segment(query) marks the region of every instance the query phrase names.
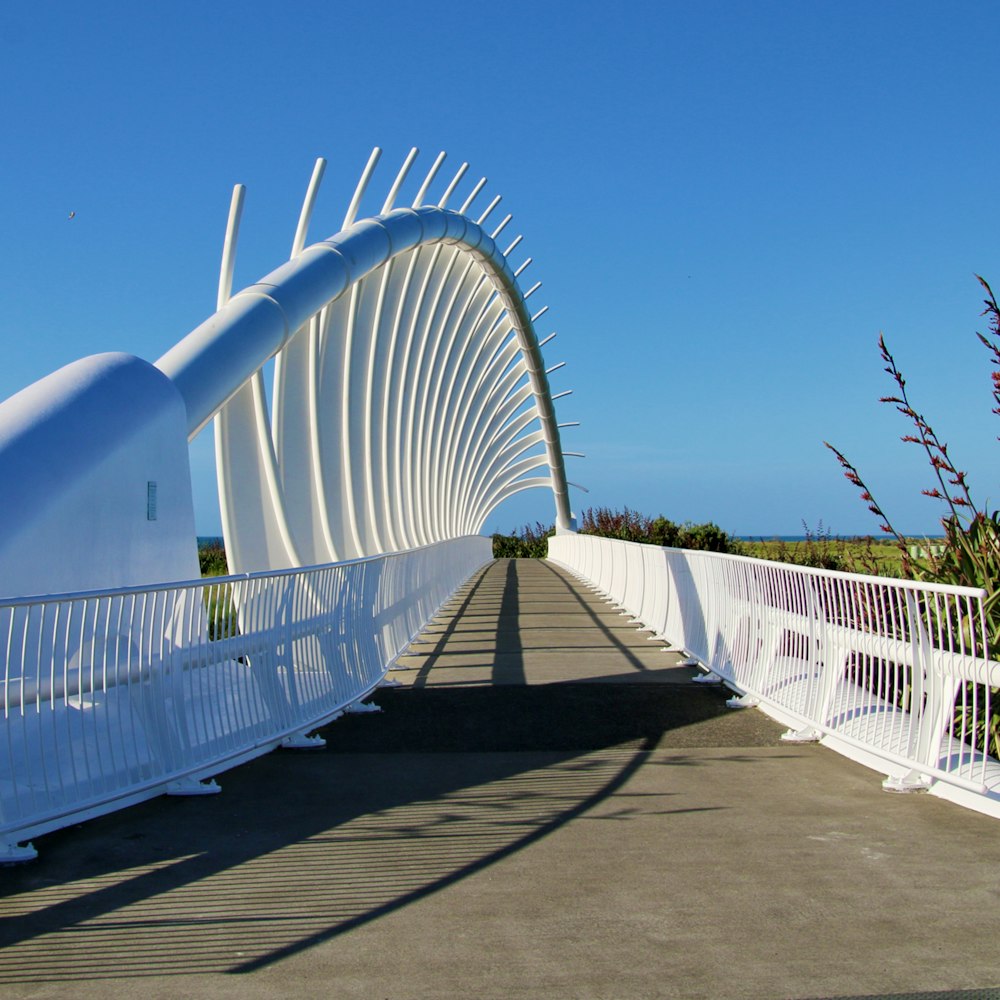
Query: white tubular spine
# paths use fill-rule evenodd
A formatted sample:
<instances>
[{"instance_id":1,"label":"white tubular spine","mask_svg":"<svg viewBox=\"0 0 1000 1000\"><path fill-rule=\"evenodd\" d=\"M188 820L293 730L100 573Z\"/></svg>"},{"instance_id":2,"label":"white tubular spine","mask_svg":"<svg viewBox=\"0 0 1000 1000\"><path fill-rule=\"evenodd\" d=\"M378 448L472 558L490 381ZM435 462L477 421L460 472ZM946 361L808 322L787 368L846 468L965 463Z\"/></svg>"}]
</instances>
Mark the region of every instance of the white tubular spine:
<instances>
[{"instance_id":1,"label":"white tubular spine","mask_svg":"<svg viewBox=\"0 0 1000 1000\"><path fill-rule=\"evenodd\" d=\"M221 410L220 481L232 569L243 572L364 556L439 541L479 526L495 505L519 490L544 485L553 489L558 529L572 529L563 459L546 370L526 299L517 278L532 261L528 257L515 272L506 259L520 236L502 253L494 240L511 219L508 214L490 234L481 227L500 200L495 196L476 222L466 214L486 183L479 180L464 198L455 193L468 167L462 163L435 206L423 204L445 156L439 154L408 208L394 208L418 152L412 149L388 190L379 215L357 221L380 151L372 152L346 212L343 231L309 247L304 246L324 163L317 162L293 239L292 260L229 299L236 228L231 220L220 282L220 309L156 363L174 382L186 403L191 437ZM268 413L260 369L276 356L273 416ZM528 474L547 465L547 478ZM453 196L461 211L446 208Z\"/></svg>"}]
</instances>

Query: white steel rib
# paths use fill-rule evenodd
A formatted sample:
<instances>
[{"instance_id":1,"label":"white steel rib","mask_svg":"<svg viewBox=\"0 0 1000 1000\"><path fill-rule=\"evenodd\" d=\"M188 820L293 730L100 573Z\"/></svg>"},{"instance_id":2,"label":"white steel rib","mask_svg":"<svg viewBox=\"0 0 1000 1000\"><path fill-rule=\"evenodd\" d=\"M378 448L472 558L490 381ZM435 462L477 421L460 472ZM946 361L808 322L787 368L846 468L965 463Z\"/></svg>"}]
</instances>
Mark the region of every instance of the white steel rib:
<instances>
[{"instance_id":1,"label":"white steel rib","mask_svg":"<svg viewBox=\"0 0 1000 1000\"><path fill-rule=\"evenodd\" d=\"M512 216L487 223L501 200L484 196L485 178L469 184L465 162L446 178L436 157L408 207L401 207L418 151L410 150L371 218L364 217L381 151L375 148L361 173L336 236L307 246L326 162L315 162L292 235L289 261L233 295L235 263L245 189L233 191L220 264L216 312L153 364L127 354L109 353L79 360L0 404L0 480L7 485L0 534L0 576L10 596L0 601L0 649L6 650L0 687L0 862L34 857L28 838L165 792L202 795L219 789L202 780L280 745L305 749L323 744L309 732L359 704L451 594L492 556L491 541L477 534L496 505L524 489L552 488L558 529L573 531L558 425L534 323L546 310L530 314L519 282L532 260L509 261L522 238L497 245ZM231 576L199 581L188 441L213 420L221 515ZM38 564L41 546L61 552L56 566Z\"/></svg>"},{"instance_id":2,"label":"white steel rib","mask_svg":"<svg viewBox=\"0 0 1000 1000\"><path fill-rule=\"evenodd\" d=\"M541 485L553 490L557 528L572 529L563 456L548 375L533 325L546 309L530 314L526 302L541 282L523 292L518 281L532 258L514 268L507 258L522 240L518 235L503 251L495 241L510 221L509 214L489 232L483 227L500 200L495 196L476 220L467 214L487 183L481 178L463 199L456 194L469 165L459 166L435 204L424 204L445 156L434 161L409 207L395 207L418 152L412 149L391 183L378 216L357 220L381 151L370 156L344 216L344 229L327 240L304 246L325 162L316 164L297 225L288 262L230 298L235 228L227 238L219 310L155 363L176 385L187 407L189 437L197 434L216 413L220 485L227 550L232 571L290 568L428 544L480 528L496 505L520 490ZM275 357L274 389L269 411L261 368ZM446 207L452 198L462 203L458 212ZM528 475L546 466L549 476Z\"/></svg>"}]
</instances>

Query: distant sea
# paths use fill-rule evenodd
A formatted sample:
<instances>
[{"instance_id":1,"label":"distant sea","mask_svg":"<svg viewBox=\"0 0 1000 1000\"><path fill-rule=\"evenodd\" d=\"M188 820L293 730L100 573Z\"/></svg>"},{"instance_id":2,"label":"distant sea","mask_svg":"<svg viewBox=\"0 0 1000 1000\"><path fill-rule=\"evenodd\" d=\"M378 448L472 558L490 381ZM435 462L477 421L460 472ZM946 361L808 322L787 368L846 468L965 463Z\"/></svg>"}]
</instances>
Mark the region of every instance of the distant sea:
<instances>
[{"instance_id":1,"label":"distant sea","mask_svg":"<svg viewBox=\"0 0 1000 1000\"><path fill-rule=\"evenodd\" d=\"M197 544L199 548L208 545L214 544L223 545L223 538L220 536L197 536Z\"/></svg>"}]
</instances>

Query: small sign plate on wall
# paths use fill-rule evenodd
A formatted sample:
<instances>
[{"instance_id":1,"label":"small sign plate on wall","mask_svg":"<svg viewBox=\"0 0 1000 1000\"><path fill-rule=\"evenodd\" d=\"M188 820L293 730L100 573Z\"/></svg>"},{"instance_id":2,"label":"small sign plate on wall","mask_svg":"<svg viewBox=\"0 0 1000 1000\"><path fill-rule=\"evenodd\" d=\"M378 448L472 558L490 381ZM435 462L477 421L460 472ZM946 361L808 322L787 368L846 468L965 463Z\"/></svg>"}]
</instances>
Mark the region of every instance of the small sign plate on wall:
<instances>
[{"instance_id":1,"label":"small sign plate on wall","mask_svg":"<svg viewBox=\"0 0 1000 1000\"><path fill-rule=\"evenodd\" d=\"M146 514L148 522L157 520L157 481L147 481L146 505L147 509Z\"/></svg>"}]
</instances>

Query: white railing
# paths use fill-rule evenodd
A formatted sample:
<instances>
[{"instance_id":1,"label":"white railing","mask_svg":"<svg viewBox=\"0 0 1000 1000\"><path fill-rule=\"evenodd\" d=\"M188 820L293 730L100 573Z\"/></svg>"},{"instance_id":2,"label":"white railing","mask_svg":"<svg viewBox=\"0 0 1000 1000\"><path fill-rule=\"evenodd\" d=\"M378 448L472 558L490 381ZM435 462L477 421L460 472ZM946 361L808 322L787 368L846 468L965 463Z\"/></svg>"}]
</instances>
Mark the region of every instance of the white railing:
<instances>
[{"instance_id":1,"label":"white railing","mask_svg":"<svg viewBox=\"0 0 1000 1000\"><path fill-rule=\"evenodd\" d=\"M937 794L1000 817L1000 764L995 757L994 728L1000 727L990 695L1000 684L1000 664L989 658L981 590L825 571L736 556L666 548L567 533L549 539L549 558L593 585L650 630L690 656L741 695L738 704L756 704L791 728L786 739L818 740L888 775L885 787L896 790L929 788Z\"/></svg>"},{"instance_id":2,"label":"white railing","mask_svg":"<svg viewBox=\"0 0 1000 1000\"><path fill-rule=\"evenodd\" d=\"M218 790L204 779L280 745L311 745L305 733L332 719L376 688L400 653L450 595L492 556L490 539L470 536L400 553L311 568L134 589L53 596L0 602L0 655L6 661L0 689L0 861L32 857L33 848L16 846L34 836L165 792L198 793Z\"/></svg>"}]
</instances>

